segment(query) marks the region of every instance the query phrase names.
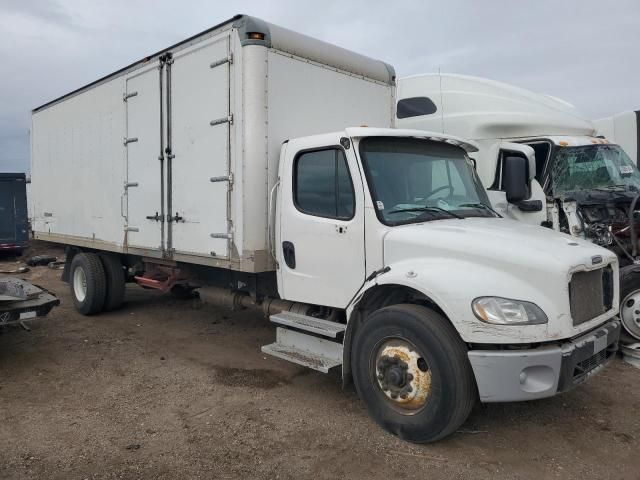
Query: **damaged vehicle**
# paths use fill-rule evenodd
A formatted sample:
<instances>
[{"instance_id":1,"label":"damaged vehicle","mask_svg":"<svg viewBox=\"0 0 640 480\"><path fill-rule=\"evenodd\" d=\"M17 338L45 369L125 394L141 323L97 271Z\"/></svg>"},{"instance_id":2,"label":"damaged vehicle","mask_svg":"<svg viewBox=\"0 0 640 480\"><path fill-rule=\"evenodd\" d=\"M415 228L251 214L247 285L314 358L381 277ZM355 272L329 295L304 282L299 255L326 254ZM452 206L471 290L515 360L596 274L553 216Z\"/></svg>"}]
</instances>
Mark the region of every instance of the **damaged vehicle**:
<instances>
[{"instance_id":1,"label":"damaged vehicle","mask_svg":"<svg viewBox=\"0 0 640 480\"><path fill-rule=\"evenodd\" d=\"M626 331L636 338L640 338L640 277L637 223L640 194L640 172L620 146L606 143L601 139L590 141L583 138L565 138L554 145L551 164L542 180L551 202L550 212L551 216L550 225L563 232L587 239L616 253L620 259L621 291L621 318Z\"/></svg>"},{"instance_id":2,"label":"damaged vehicle","mask_svg":"<svg viewBox=\"0 0 640 480\"><path fill-rule=\"evenodd\" d=\"M39 317L45 317L51 311L53 307L59 305L60 301L57 297L48 291L40 287L34 285L22 279L0 276L0 327L15 324L19 324L25 321L35 319Z\"/></svg>"},{"instance_id":3,"label":"damaged vehicle","mask_svg":"<svg viewBox=\"0 0 640 480\"><path fill-rule=\"evenodd\" d=\"M625 332L622 338L627 343L640 340L640 261L636 223L640 214L640 171L622 148L597 134L594 124L580 115L573 106L560 99L484 78L450 74L425 74L399 79L397 112L397 127L432 130L473 140L479 147L478 152L471 154L492 206L502 215L525 223L544 226L605 247L617 255L620 266L620 313Z\"/></svg>"}]
</instances>

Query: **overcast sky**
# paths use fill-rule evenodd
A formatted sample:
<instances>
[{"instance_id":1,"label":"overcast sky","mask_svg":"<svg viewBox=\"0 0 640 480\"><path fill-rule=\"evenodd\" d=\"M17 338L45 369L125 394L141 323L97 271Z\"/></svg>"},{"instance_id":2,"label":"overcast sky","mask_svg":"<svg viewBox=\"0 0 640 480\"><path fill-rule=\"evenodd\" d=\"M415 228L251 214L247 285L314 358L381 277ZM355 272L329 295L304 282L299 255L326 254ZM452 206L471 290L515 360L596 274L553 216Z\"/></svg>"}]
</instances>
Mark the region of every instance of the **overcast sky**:
<instances>
[{"instance_id":1,"label":"overcast sky","mask_svg":"<svg viewBox=\"0 0 640 480\"><path fill-rule=\"evenodd\" d=\"M640 0L539 0L535 1L461 0L386 1L282 0L259 1L173 0L0 0L0 171L28 171L30 114L32 108L231 17L237 13L246 13L393 64L399 76L438 71L468 74L491 78L559 97L572 103L589 118L597 118L625 110L640 110Z\"/></svg>"}]
</instances>

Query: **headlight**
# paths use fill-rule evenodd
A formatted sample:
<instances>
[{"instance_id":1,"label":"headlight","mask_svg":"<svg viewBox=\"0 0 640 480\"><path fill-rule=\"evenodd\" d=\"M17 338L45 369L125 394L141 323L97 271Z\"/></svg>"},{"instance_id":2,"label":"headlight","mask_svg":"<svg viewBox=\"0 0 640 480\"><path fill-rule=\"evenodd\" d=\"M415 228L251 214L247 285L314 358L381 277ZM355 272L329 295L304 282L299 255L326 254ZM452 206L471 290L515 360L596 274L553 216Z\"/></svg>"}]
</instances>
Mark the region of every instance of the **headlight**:
<instances>
[{"instance_id":1,"label":"headlight","mask_svg":"<svg viewBox=\"0 0 640 480\"><path fill-rule=\"evenodd\" d=\"M498 297L478 297L472 303L472 309L476 317L482 321L492 324L509 325L520 325L543 324L548 322L548 318L540 307L532 303L518 300L507 299Z\"/></svg>"}]
</instances>

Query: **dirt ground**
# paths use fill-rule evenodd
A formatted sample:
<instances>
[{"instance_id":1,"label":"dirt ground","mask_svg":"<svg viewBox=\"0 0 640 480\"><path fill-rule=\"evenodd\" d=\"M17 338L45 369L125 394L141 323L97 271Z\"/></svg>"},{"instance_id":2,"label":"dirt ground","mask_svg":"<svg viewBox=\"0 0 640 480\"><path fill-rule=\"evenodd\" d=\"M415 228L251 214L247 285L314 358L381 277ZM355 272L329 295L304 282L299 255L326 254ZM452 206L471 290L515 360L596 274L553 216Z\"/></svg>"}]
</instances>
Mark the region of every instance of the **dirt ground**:
<instances>
[{"instance_id":1,"label":"dirt ground","mask_svg":"<svg viewBox=\"0 0 640 480\"><path fill-rule=\"evenodd\" d=\"M197 300L181 301L132 285L127 288L127 303L121 311L85 318L74 311L67 286L59 280L61 272L39 266L20 276L55 292L63 302L46 319L33 321L30 332L17 327L5 328L0 335L0 478L93 479L209 478L320 479L331 478L402 479L591 478L640 479L640 372L619 360L585 385L556 398L518 404L478 405L465 425L453 436L435 445L410 445L382 431L367 416L353 389L343 391L337 377L320 374L262 355L260 346L271 342L276 331L263 316L248 312L230 312L202 304ZM33 250L63 256L63 251L35 241ZM0 269L16 263L15 258L0 258Z\"/></svg>"}]
</instances>

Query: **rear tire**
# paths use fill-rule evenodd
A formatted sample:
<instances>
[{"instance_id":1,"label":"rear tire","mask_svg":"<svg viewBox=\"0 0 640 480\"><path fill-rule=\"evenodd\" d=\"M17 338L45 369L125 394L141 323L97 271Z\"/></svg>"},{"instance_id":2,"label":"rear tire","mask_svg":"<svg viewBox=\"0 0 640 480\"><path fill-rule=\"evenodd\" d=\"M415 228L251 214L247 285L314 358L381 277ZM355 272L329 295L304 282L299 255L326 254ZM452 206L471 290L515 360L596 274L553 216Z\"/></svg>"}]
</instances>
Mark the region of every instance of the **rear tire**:
<instances>
[{"instance_id":1,"label":"rear tire","mask_svg":"<svg viewBox=\"0 0 640 480\"><path fill-rule=\"evenodd\" d=\"M464 423L477 399L477 391L473 374L467 355L467 348L451 324L439 314L425 307L414 305L395 305L378 310L371 315L356 332L352 354L354 382L359 395L366 406L369 414L380 426L403 439L418 443L434 442L452 434Z\"/></svg>"},{"instance_id":2,"label":"rear tire","mask_svg":"<svg viewBox=\"0 0 640 480\"><path fill-rule=\"evenodd\" d=\"M90 315L98 313L104 308L106 296L106 277L104 269L99 256L94 253L79 253L74 256L70 268L70 280L71 292L74 304L77 310L84 315Z\"/></svg>"},{"instance_id":3,"label":"rear tire","mask_svg":"<svg viewBox=\"0 0 640 480\"><path fill-rule=\"evenodd\" d=\"M121 261L118 256L113 254L101 253L99 256L105 271L106 281L106 295L104 307L104 311L111 311L120 308L124 302L126 281L124 269Z\"/></svg>"}]
</instances>

